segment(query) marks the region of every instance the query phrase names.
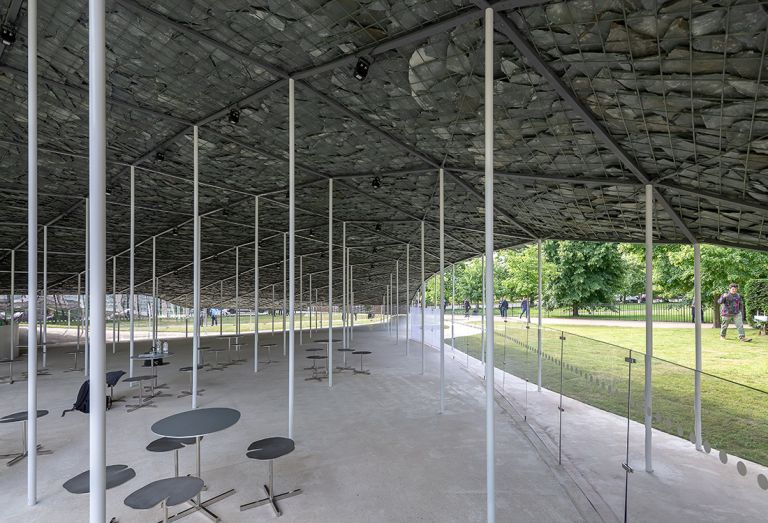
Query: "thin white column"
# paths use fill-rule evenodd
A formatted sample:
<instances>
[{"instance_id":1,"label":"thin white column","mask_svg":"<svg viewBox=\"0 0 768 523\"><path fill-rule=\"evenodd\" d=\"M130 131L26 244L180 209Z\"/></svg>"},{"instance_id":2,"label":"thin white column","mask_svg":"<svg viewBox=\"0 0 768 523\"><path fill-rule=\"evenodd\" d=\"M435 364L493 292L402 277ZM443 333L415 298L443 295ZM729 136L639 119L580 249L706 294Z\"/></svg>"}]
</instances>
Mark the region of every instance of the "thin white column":
<instances>
[{"instance_id":1,"label":"thin white column","mask_svg":"<svg viewBox=\"0 0 768 523\"><path fill-rule=\"evenodd\" d=\"M408 355L409 349L410 323L410 284L410 242L406 246L406 319L405 354Z\"/></svg>"},{"instance_id":2,"label":"thin white column","mask_svg":"<svg viewBox=\"0 0 768 523\"><path fill-rule=\"evenodd\" d=\"M452 271L452 297L451 302L452 306L451 315L451 337L452 355L455 350L455 335L454 328L455 322L454 318L455 302L455 265L453 263L451 273Z\"/></svg>"},{"instance_id":3,"label":"thin white column","mask_svg":"<svg viewBox=\"0 0 768 523\"><path fill-rule=\"evenodd\" d=\"M84 298L85 321L84 328L84 372L85 376L89 376L90 355L90 296L89 292L90 278L90 230L89 221L90 209L89 198L85 198L85 215L86 221L85 225L86 247L86 254L84 280L85 291Z\"/></svg>"},{"instance_id":4,"label":"thin white column","mask_svg":"<svg viewBox=\"0 0 768 523\"><path fill-rule=\"evenodd\" d=\"M157 347L157 338L158 334L157 323L158 318L157 311L157 287L156 264L156 236L153 236L152 241L152 319L151 323L152 327L152 348Z\"/></svg>"},{"instance_id":5,"label":"thin white column","mask_svg":"<svg viewBox=\"0 0 768 523\"><path fill-rule=\"evenodd\" d=\"M275 315L276 308L275 289L275 284L272 284L272 329L271 329L273 334L274 333Z\"/></svg>"},{"instance_id":6,"label":"thin white column","mask_svg":"<svg viewBox=\"0 0 768 523\"><path fill-rule=\"evenodd\" d=\"M235 249L236 258L235 277L235 334L238 335L240 334L240 315L239 308L240 310L239 301L239 246L236 246Z\"/></svg>"},{"instance_id":7,"label":"thin white column","mask_svg":"<svg viewBox=\"0 0 768 523\"><path fill-rule=\"evenodd\" d=\"M300 329L299 330L300 334L299 339L301 346L303 343L303 256L299 256L299 319L300 317L299 325Z\"/></svg>"},{"instance_id":8,"label":"thin white column","mask_svg":"<svg viewBox=\"0 0 768 523\"><path fill-rule=\"evenodd\" d=\"M289 78L289 283L290 287L289 296L290 329L289 340L289 380L288 403L289 416L288 423L288 437L293 439L294 435L294 357L295 341L294 337L295 325L294 309L295 289L295 123L295 111L294 82L293 78Z\"/></svg>"},{"instance_id":9,"label":"thin white column","mask_svg":"<svg viewBox=\"0 0 768 523\"><path fill-rule=\"evenodd\" d=\"M312 289L313 291L312 282L312 274L310 271L309 278L309 290L308 311L309 329L310 339L313 335L312 312L313 302L313 298Z\"/></svg>"},{"instance_id":10,"label":"thin white column","mask_svg":"<svg viewBox=\"0 0 768 523\"><path fill-rule=\"evenodd\" d=\"M538 319L537 338L537 390L541 393L542 381L542 358L543 354L542 339L542 325L543 321L542 317L543 301L542 255L542 243L541 239L537 239L538 279L538 287L537 292L538 300L537 321Z\"/></svg>"},{"instance_id":11,"label":"thin white column","mask_svg":"<svg viewBox=\"0 0 768 523\"><path fill-rule=\"evenodd\" d=\"M258 372L259 330L259 196L254 197L254 248L255 252L254 267L254 320L255 324L254 331L254 372Z\"/></svg>"},{"instance_id":12,"label":"thin white column","mask_svg":"<svg viewBox=\"0 0 768 523\"><path fill-rule=\"evenodd\" d=\"M116 329L115 325L116 319L116 257L113 256L112 261L112 304L112 353L115 354L116 352Z\"/></svg>"},{"instance_id":13,"label":"thin white column","mask_svg":"<svg viewBox=\"0 0 768 523\"><path fill-rule=\"evenodd\" d=\"M37 140L38 119L37 110L38 105L37 92L37 0L28 0L27 7L28 88L28 229L27 233L28 255L27 273L28 291L28 318L27 341L28 367L27 394L27 411L35 414L37 410L37 333L36 329L37 309L37 287L38 221L37 217L38 209L37 193L38 189L37 170L38 157ZM27 501L30 506L36 504L37 482L37 419L34 415L29 417L27 439Z\"/></svg>"},{"instance_id":14,"label":"thin white column","mask_svg":"<svg viewBox=\"0 0 768 523\"><path fill-rule=\"evenodd\" d=\"M393 321L394 311L393 303L394 291L394 277L392 273L390 273L389 297L388 297L390 317L390 333L391 335Z\"/></svg>"},{"instance_id":15,"label":"thin white column","mask_svg":"<svg viewBox=\"0 0 768 523\"><path fill-rule=\"evenodd\" d=\"M333 179L329 179L328 210L328 341L328 377L329 389L333 384L333 337L332 314L333 292Z\"/></svg>"},{"instance_id":16,"label":"thin white column","mask_svg":"<svg viewBox=\"0 0 768 523\"><path fill-rule=\"evenodd\" d=\"M395 302L395 312L396 320L395 324L396 338L396 344L399 344L399 260L396 260L395 265L395 290L394 294Z\"/></svg>"},{"instance_id":17,"label":"thin white column","mask_svg":"<svg viewBox=\"0 0 768 523\"><path fill-rule=\"evenodd\" d=\"M80 348L80 344L81 328L83 324L83 312L81 304L81 274L83 273L78 273L77 291L78 301L78 307L79 317L78 321L77 342L76 349L79 353Z\"/></svg>"},{"instance_id":18,"label":"thin white column","mask_svg":"<svg viewBox=\"0 0 768 523\"><path fill-rule=\"evenodd\" d=\"M346 244L346 222L342 222L342 348L348 348L348 345L346 335L347 307L347 277L346 264L347 260L346 251L347 253Z\"/></svg>"},{"instance_id":19,"label":"thin white column","mask_svg":"<svg viewBox=\"0 0 768 523\"><path fill-rule=\"evenodd\" d=\"M287 309L286 311L287 289L287 234L283 232L283 289L282 312L282 328L283 350L284 358L287 354L286 322L286 317Z\"/></svg>"},{"instance_id":20,"label":"thin white column","mask_svg":"<svg viewBox=\"0 0 768 523\"><path fill-rule=\"evenodd\" d=\"M348 249L348 256L349 278L349 301L350 307L349 332L349 336L350 344L354 339L354 293L353 270L353 265L349 262L349 258L351 255L351 249Z\"/></svg>"},{"instance_id":21,"label":"thin white column","mask_svg":"<svg viewBox=\"0 0 768 523\"><path fill-rule=\"evenodd\" d=\"M89 28L89 184L90 209L89 220L90 270L91 274L89 285L91 343L90 358L90 375L96 379L90 379L90 523L106 522L106 407L104 399L106 395L106 384L104 378L106 370L105 307L106 283L106 74L106 47L105 0L90 0L88 20Z\"/></svg>"},{"instance_id":22,"label":"thin white column","mask_svg":"<svg viewBox=\"0 0 768 523\"><path fill-rule=\"evenodd\" d=\"M42 368L47 368L47 289L48 273L47 269L48 253L48 227L43 225L43 277L42 300L42 327L41 331L42 359Z\"/></svg>"},{"instance_id":23,"label":"thin white column","mask_svg":"<svg viewBox=\"0 0 768 523\"><path fill-rule=\"evenodd\" d=\"M135 167L131 165L130 172L130 231L129 294L129 331L129 376L134 377L134 362L133 358L135 353L134 312L134 297L135 275Z\"/></svg>"},{"instance_id":24,"label":"thin white column","mask_svg":"<svg viewBox=\"0 0 768 523\"><path fill-rule=\"evenodd\" d=\"M701 277L701 252L699 242L694 242L694 304L693 311L695 319L695 374L694 407L695 421L694 425L695 443L697 450L702 450L702 431L701 408L701 383L702 361L702 324Z\"/></svg>"},{"instance_id":25,"label":"thin white column","mask_svg":"<svg viewBox=\"0 0 768 523\"><path fill-rule=\"evenodd\" d=\"M421 267L421 323L421 374L424 375L425 365L425 319L426 297L425 261L425 224L422 220L420 233L421 245L420 261Z\"/></svg>"},{"instance_id":26,"label":"thin white column","mask_svg":"<svg viewBox=\"0 0 768 523\"><path fill-rule=\"evenodd\" d=\"M10 324L11 328L9 332L10 337L9 342L10 355L8 356L10 360L15 360L15 350L16 340L14 336L14 330L13 328L15 308L15 250L11 250L11 258L10 262L11 266L10 273Z\"/></svg>"},{"instance_id":27,"label":"thin white column","mask_svg":"<svg viewBox=\"0 0 768 523\"><path fill-rule=\"evenodd\" d=\"M493 242L494 193L493 182L493 156L494 150L493 99L494 43L493 39L494 11L489 7L485 12L485 60L484 91L485 129L485 241L485 289L484 293L486 325L487 332L486 339L486 447L487 521L491 523L495 522L495 448L494 415L494 317Z\"/></svg>"},{"instance_id":28,"label":"thin white column","mask_svg":"<svg viewBox=\"0 0 768 523\"><path fill-rule=\"evenodd\" d=\"M653 286L652 282L653 266L653 186L649 184L645 186L646 191L645 228L645 245L646 251L645 255L646 269L645 281L646 307L646 343L645 366L644 402L645 432L645 466L646 472L653 472L652 457L652 369L653 347Z\"/></svg>"},{"instance_id":29,"label":"thin white column","mask_svg":"<svg viewBox=\"0 0 768 523\"><path fill-rule=\"evenodd\" d=\"M440 326L439 344L440 352L440 389L439 393L440 407L439 413L444 413L445 381L444 357L445 349L445 309L444 305L445 301L445 279L444 275L445 255L445 246L444 238L445 234L444 221L444 172L441 167L439 170L439 261L440 265L439 270L439 301L438 306L439 310Z\"/></svg>"},{"instance_id":30,"label":"thin white column","mask_svg":"<svg viewBox=\"0 0 768 523\"><path fill-rule=\"evenodd\" d=\"M485 319L486 321L485 308L488 304L483 304L484 309L481 315L481 361L483 365L484 373L483 379L485 379L485 364L486 360L485 357L486 353L485 349L486 347L485 343L486 335L486 326ZM485 301L486 277L485 252L481 256L481 270L482 274L481 283L483 302Z\"/></svg>"},{"instance_id":31,"label":"thin white column","mask_svg":"<svg viewBox=\"0 0 768 523\"><path fill-rule=\"evenodd\" d=\"M200 253L201 249L201 238L199 208L199 131L198 126L193 126L193 219L194 223L193 236L193 330L192 381L191 400L193 409L197 408L198 374L198 367L200 340L201 265Z\"/></svg>"}]
</instances>

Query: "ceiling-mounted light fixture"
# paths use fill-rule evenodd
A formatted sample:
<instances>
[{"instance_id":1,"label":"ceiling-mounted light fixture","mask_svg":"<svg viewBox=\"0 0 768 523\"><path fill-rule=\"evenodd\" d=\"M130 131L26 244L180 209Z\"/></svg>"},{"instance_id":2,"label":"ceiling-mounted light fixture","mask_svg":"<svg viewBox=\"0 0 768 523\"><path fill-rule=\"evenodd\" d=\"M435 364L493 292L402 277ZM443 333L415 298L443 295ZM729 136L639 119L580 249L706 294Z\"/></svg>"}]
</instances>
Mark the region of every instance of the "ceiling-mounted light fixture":
<instances>
[{"instance_id":1,"label":"ceiling-mounted light fixture","mask_svg":"<svg viewBox=\"0 0 768 523\"><path fill-rule=\"evenodd\" d=\"M0 29L0 39L5 46L10 46L14 44L16 40L16 30L14 26L10 25L3 25Z\"/></svg>"},{"instance_id":2,"label":"ceiling-mounted light fixture","mask_svg":"<svg viewBox=\"0 0 768 523\"><path fill-rule=\"evenodd\" d=\"M377 176L375 176L372 181L371 184L374 189L379 189L381 186L381 181L379 177Z\"/></svg>"},{"instance_id":3,"label":"ceiling-mounted light fixture","mask_svg":"<svg viewBox=\"0 0 768 523\"><path fill-rule=\"evenodd\" d=\"M228 119L230 123L234 124L238 124L240 117L240 111L236 108L234 108L229 111Z\"/></svg>"},{"instance_id":4,"label":"ceiling-mounted light fixture","mask_svg":"<svg viewBox=\"0 0 768 523\"><path fill-rule=\"evenodd\" d=\"M359 81L363 81L367 76L370 67L370 63L368 59L360 57L356 63L353 75L355 79Z\"/></svg>"},{"instance_id":5,"label":"ceiling-mounted light fixture","mask_svg":"<svg viewBox=\"0 0 768 523\"><path fill-rule=\"evenodd\" d=\"M174 228L172 233L174 237L177 237L179 233L178 228Z\"/></svg>"},{"instance_id":6,"label":"ceiling-mounted light fixture","mask_svg":"<svg viewBox=\"0 0 768 523\"><path fill-rule=\"evenodd\" d=\"M159 162L161 162L165 160L165 156L163 151L158 151L155 155L156 160Z\"/></svg>"},{"instance_id":7,"label":"ceiling-mounted light fixture","mask_svg":"<svg viewBox=\"0 0 768 523\"><path fill-rule=\"evenodd\" d=\"M379 230L380 232L382 228L380 223L377 223L375 227L375 229L378 233Z\"/></svg>"}]
</instances>

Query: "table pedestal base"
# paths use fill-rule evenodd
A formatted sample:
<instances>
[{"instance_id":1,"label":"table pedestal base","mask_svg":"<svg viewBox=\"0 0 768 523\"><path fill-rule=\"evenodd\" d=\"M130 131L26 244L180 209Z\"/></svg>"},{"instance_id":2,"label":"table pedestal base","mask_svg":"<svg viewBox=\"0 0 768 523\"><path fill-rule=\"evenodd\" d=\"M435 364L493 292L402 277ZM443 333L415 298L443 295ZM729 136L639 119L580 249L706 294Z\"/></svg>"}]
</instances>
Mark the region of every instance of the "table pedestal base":
<instances>
[{"instance_id":1,"label":"table pedestal base","mask_svg":"<svg viewBox=\"0 0 768 523\"><path fill-rule=\"evenodd\" d=\"M260 500L241 505L239 511L243 511L263 505L270 504L276 516L281 516L282 512L278 506L277 501L298 495L302 493L302 489L298 489L280 494L276 495L272 495L268 486L264 485L264 489L268 497L264 498Z\"/></svg>"},{"instance_id":2,"label":"table pedestal base","mask_svg":"<svg viewBox=\"0 0 768 523\"><path fill-rule=\"evenodd\" d=\"M9 467L14 465L22 460L28 456L28 454L25 445L25 450L20 453L16 453L6 454L0 455L0 459L5 459L12 458L7 464ZM53 450L44 450L42 445L38 443L37 448L37 455L48 455L53 453Z\"/></svg>"},{"instance_id":3,"label":"table pedestal base","mask_svg":"<svg viewBox=\"0 0 768 523\"><path fill-rule=\"evenodd\" d=\"M184 390L185 391L180 391L179 396L178 394L177 398L187 397L188 396L192 396L192 392ZM202 396L206 389L198 389L197 394L198 397Z\"/></svg>"},{"instance_id":4,"label":"table pedestal base","mask_svg":"<svg viewBox=\"0 0 768 523\"><path fill-rule=\"evenodd\" d=\"M198 502L197 500L190 500L186 502L192 505L192 506L168 518L167 521L172 522L199 511L213 522L218 522L222 519L207 508L207 507L232 495L236 492L235 489L231 489L221 494L202 502Z\"/></svg>"}]
</instances>

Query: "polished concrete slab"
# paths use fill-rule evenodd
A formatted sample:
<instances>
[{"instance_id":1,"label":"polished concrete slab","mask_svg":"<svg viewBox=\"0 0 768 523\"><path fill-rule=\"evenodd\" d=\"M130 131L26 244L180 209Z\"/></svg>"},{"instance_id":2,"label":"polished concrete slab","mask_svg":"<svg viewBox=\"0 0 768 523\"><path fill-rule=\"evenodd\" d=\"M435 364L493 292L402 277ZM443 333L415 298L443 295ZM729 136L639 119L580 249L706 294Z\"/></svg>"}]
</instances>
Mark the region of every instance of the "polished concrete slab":
<instances>
[{"instance_id":1,"label":"polished concrete slab","mask_svg":"<svg viewBox=\"0 0 768 523\"><path fill-rule=\"evenodd\" d=\"M356 332L354 346L373 352L364 360L372 375L335 374L332 390L326 382L304 381L308 343L297 348L295 441L297 450L275 462L275 488L278 493L300 487L304 493L282 502L283 521L314 522L485 521L485 448L484 383L450 360L446 366L446 413L438 414L438 353L426 351L426 375L420 375L421 359L418 349L406 357L402 332L398 346L392 337L374 327L363 327ZM240 422L228 429L206 437L202 444L202 476L209 487L203 498L234 488L236 493L210 508L226 521L270 520L273 515L268 505L241 513L238 506L262 497L261 485L267 480L268 464L245 457L247 445L260 438L287 434L287 363L280 346L271 355L278 362L262 367L258 375L252 372L252 337L245 337L247 362L218 372L200 371L200 386L207 391L198 399L201 407L228 406L242 411ZM4 522L87 521L88 496L68 494L60 485L88 468L88 416L77 411L60 418L61 411L72 406L83 374L63 371L72 365L65 349L49 348L50 376L39 377L39 406L52 412L39 421L39 441L56 453L39 458L39 504L26 507L26 465L0 466L0 489ZM600 520L578 486L530 441L527 428L497 406L497 521L563 522ZM144 447L155 438L149 427L161 418L190 408L190 398L175 397L188 386L188 375L177 370L191 363L190 339L171 341L173 355L159 371L160 381L169 384L170 397L155 398L155 406L128 413L124 403L117 403L107 415L107 464L126 464L137 470L136 478L107 492L108 516L123 522L155 522L161 511L135 511L123 505L124 497L150 482L173 475L173 454L148 453ZM26 381L0 387L3 414L26 408ZM121 343L115 356L108 347L108 369L127 369L127 344ZM0 451L20 445L17 427L4 427L0 434ZM180 450L181 474L194 472L194 448ZM127 385L117 385L116 397L133 395ZM226 340L211 338L203 343L226 346ZM200 514L189 516L187 521L206 521ZM341 353L334 354L335 363L341 362ZM282 336L274 336L281 346Z\"/></svg>"}]
</instances>

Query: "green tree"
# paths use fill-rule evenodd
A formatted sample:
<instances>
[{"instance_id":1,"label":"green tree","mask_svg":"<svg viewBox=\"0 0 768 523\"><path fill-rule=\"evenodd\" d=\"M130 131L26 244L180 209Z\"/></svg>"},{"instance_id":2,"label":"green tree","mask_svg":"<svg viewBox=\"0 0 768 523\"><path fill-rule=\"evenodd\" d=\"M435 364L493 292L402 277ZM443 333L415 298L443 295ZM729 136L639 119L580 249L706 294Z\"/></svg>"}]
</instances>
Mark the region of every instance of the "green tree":
<instances>
[{"instance_id":1,"label":"green tree","mask_svg":"<svg viewBox=\"0 0 768 523\"><path fill-rule=\"evenodd\" d=\"M504 296L511 298L529 298L533 304L538 293L538 250L536 245L530 245L517 250L511 249L500 251L499 262L500 270L496 272L496 293L499 297ZM542 267L543 281L548 282L552 280L556 271L555 265L547 260L543 252ZM548 286L543 290L548 291Z\"/></svg>"},{"instance_id":2,"label":"green tree","mask_svg":"<svg viewBox=\"0 0 768 523\"><path fill-rule=\"evenodd\" d=\"M585 305L600 303L612 303L624 277L625 266L618 245L613 243L600 243L565 241L547 241L544 246L547 257L555 266L555 274L550 278L549 284L554 302L572 307L574 316L578 316L579 309Z\"/></svg>"}]
</instances>

